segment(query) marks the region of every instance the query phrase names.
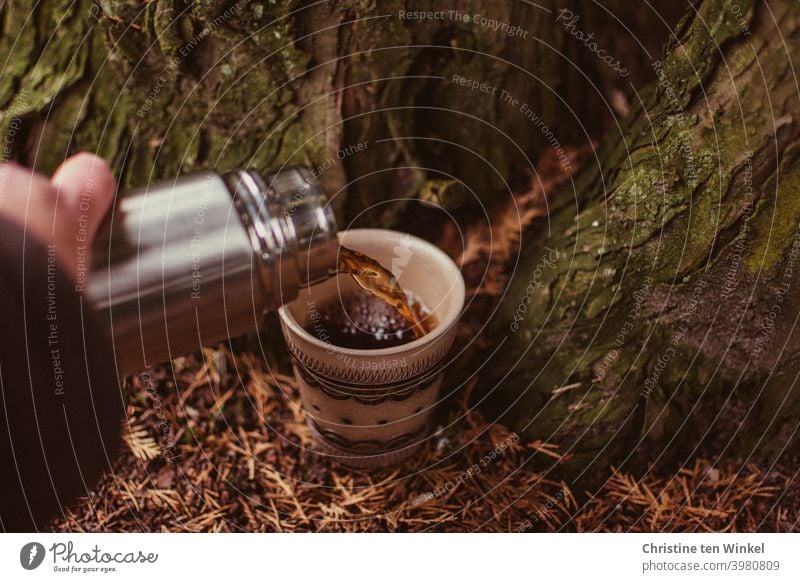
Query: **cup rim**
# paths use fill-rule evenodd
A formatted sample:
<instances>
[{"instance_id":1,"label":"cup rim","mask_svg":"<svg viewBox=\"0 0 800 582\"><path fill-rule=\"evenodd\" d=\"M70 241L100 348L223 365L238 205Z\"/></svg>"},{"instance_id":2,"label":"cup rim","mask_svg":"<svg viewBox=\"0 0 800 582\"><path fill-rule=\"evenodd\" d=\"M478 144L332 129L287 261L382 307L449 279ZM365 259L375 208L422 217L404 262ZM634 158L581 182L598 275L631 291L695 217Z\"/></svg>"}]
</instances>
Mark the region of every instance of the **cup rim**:
<instances>
[{"instance_id":1,"label":"cup rim","mask_svg":"<svg viewBox=\"0 0 800 582\"><path fill-rule=\"evenodd\" d=\"M412 351L416 348L420 348L436 340L447 332L457 321L460 316L464 306L466 289L464 280L459 268L450 256L441 249L432 243L409 233L388 229L351 229L339 234L340 240L349 233L356 233L368 236L381 237L387 235L409 237L417 244L426 247L427 251L439 258L455 276L453 281L454 289L450 292L458 295L457 304L448 315L445 320L439 322L435 329L422 337L398 346L373 349L365 349L347 348L323 341L306 331L293 316L287 304L280 307L278 313L281 320L293 333L306 342L317 347L356 357L368 357L395 356L406 351Z\"/></svg>"}]
</instances>

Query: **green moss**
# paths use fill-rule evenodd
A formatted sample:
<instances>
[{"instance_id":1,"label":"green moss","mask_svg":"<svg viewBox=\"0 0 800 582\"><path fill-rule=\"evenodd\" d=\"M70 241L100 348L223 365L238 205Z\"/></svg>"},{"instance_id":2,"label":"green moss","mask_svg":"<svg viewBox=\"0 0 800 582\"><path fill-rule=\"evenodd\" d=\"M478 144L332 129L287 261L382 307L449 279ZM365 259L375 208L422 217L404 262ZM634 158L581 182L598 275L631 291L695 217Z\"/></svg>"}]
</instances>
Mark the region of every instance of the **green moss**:
<instances>
[{"instance_id":1,"label":"green moss","mask_svg":"<svg viewBox=\"0 0 800 582\"><path fill-rule=\"evenodd\" d=\"M765 184L759 201L749 222L753 234L745 261L746 266L751 273L769 273L781 262L788 247L793 243L800 224L800 171L795 170L791 172L782 173L779 181L772 179Z\"/></svg>"},{"instance_id":2,"label":"green moss","mask_svg":"<svg viewBox=\"0 0 800 582\"><path fill-rule=\"evenodd\" d=\"M420 189L419 198L434 205L450 210L457 208L463 202L464 196L463 189L458 181L451 179L432 179L425 182Z\"/></svg>"},{"instance_id":3,"label":"green moss","mask_svg":"<svg viewBox=\"0 0 800 582\"><path fill-rule=\"evenodd\" d=\"M666 48L667 57L663 61L663 71L674 93L674 98L668 106L677 109L685 108L691 101L697 88L704 83L716 67L719 60L719 50L729 41L742 35L741 27L731 6L731 0L707 0L699 6L699 16L693 19L690 27L684 29L688 31L676 41L672 40ZM738 7L748 11L753 5L755 0L735 0Z\"/></svg>"},{"instance_id":4,"label":"green moss","mask_svg":"<svg viewBox=\"0 0 800 582\"><path fill-rule=\"evenodd\" d=\"M701 17L688 17L679 28L680 46L673 42L663 60L663 70L675 98L657 83L641 91L643 106L634 105L629 117L621 122L621 135L608 135L598 152L604 174L589 166L576 177L579 210L576 216L574 192L569 188L554 196L547 230L529 239L491 335L505 339L502 350L489 365L503 378L497 391L508 397L495 406L514 404L506 419L529 438L546 438L566 445L580 457L593 460L594 453L607 460L642 437L680 439L694 428L685 424L686 414L698 404L718 406L742 371L736 357L712 362L713 348L696 346L696 338L677 337L675 320L711 262L724 255L721 247L739 232L738 219L749 197L743 193L741 172L748 148L755 149L773 138L774 123L756 88L743 86L741 106L747 123L742 123L738 100L730 94L730 78L749 79L754 70L753 50L748 43L736 43L743 33L728 2L714 0L701 4ZM778 265L800 222L800 182L795 147L783 150L777 201L764 197L751 220L750 238L761 242L750 251L771 266ZM546 274L544 283L549 292L532 295L516 334L508 328L526 295L529 275L541 258L544 245L559 249L570 259ZM617 342L632 304L631 293L650 280L643 317L625 335L621 347ZM668 348L676 350L671 360L682 362L662 370L653 389L642 397L642 386ZM784 66L766 77L771 90L786 73ZM552 390L571 383L579 386L551 401ZM596 371L611 352L615 354L600 380ZM739 385L744 392L754 383L752 374L743 376ZM790 99L790 91L781 89L772 98ZM720 46L726 56L726 68L720 67ZM664 327L650 329L657 317ZM771 232L773 243L764 242Z\"/></svg>"}]
</instances>

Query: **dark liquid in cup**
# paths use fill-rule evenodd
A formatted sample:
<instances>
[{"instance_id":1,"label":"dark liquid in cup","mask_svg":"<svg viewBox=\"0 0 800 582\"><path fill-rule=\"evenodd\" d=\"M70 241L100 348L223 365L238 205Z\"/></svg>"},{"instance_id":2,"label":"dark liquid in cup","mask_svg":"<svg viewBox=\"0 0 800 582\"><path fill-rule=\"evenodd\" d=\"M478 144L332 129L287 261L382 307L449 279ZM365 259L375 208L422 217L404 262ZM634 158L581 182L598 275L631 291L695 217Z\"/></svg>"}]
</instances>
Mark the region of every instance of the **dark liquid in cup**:
<instances>
[{"instance_id":1,"label":"dark liquid in cup","mask_svg":"<svg viewBox=\"0 0 800 582\"><path fill-rule=\"evenodd\" d=\"M351 275L361 288L343 297L338 297L311 313L305 329L310 333L337 346L356 349L375 349L402 345L423 336L434 328L436 324L431 314L417 301L403 290L392 273L371 257L341 246L337 272Z\"/></svg>"},{"instance_id":2,"label":"dark liquid in cup","mask_svg":"<svg viewBox=\"0 0 800 582\"><path fill-rule=\"evenodd\" d=\"M315 306L316 310L311 312L305 328L309 333L333 345L353 349L378 349L399 346L415 340L417 336L409 322L399 314L397 310L377 297L363 290L359 289L340 297L336 297L327 303ZM433 317L413 297L408 300L409 308L413 310L420 325L427 331L436 326Z\"/></svg>"}]
</instances>

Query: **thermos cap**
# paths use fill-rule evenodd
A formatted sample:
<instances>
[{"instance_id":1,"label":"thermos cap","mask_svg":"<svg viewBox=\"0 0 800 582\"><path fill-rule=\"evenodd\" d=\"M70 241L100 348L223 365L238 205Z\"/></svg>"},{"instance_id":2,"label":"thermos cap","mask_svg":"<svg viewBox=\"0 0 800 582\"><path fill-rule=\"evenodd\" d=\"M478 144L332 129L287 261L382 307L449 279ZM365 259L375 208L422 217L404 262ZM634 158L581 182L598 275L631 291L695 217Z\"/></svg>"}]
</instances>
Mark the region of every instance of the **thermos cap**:
<instances>
[{"instance_id":1,"label":"thermos cap","mask_svg":"<svg viewBox=\"0 0 800 582\"><path fill-rule=\"evenodd\" d=\"M271 308L295 299L299 290L327 279L337 272L338 247L337 230L333 211L317 179L307 167L291 166L262 176L256 169L237 170L226 175L225 179L233 195L235 203L252 243L259 265L262 282L272 302Z\"/></svg>"}]
</instances>

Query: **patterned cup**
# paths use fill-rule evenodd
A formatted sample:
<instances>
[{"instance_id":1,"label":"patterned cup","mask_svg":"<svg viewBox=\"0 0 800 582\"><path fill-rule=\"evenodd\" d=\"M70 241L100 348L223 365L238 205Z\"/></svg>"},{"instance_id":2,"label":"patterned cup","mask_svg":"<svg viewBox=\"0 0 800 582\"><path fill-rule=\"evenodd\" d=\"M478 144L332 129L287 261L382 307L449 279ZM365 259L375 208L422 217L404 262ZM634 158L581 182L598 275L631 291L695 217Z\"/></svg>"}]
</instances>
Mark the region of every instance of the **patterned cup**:
<instances>
[{"instance_id":1,"label":"patterned cup","mask_svg":"<svg viewBox=\"0 0 800 582\"><path fill-rule=\"evenodd\" d=\"M435 317L438 326L423 337L400 346L376 349L351 349L333 345L325 340L325 334L308 332L305 328L317 316L319 307L356 289L357 285L349 275L340 275L323 283L301 291L299 297L279 310L283 332L294 361L294 368L307 421L321 451L352 467L382 467L397 463L410 456L424 441L429 432L431 415L438 399L444 361L454 339L457 322L464 304L465 285L459 269L443 251L421 239L401 232L373 229L355 229L339 234L342 245L372 257L392 271L403 288L414 295Z\"/></svg>"}]
</instances>

